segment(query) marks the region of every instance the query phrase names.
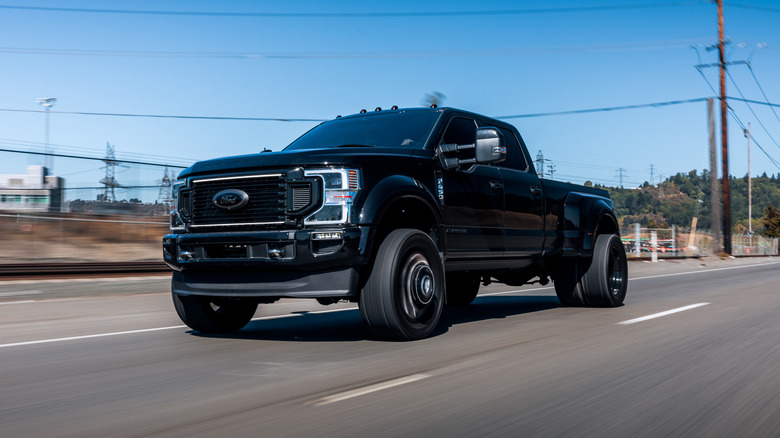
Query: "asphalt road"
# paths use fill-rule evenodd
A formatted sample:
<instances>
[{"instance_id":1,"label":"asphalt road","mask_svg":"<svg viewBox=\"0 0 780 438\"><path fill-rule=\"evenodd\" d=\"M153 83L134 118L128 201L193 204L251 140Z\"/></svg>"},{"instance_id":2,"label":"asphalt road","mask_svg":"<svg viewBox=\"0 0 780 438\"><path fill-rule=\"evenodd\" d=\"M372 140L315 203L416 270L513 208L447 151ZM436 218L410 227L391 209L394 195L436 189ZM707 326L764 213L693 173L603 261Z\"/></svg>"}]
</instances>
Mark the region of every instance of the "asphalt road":
<instances>
[{"instance_id":1,"label":"asphalt road","mask_svg":"<svg viewBox=\"0 0 780 438\"><path fill-rule=\"evenodd\" d=\"M399 436L754 437L780 437L780 258L633 263L626 306L613 309L560 308L552 287L483 287L479 298L469 308L446 309L440 328L430 339L413 342L388 342L370 338L353 303L324 307L310 301L289 300L261 307L248 327L232 336L203 336L184 327L174 313L164 277L26 282L0 282L0 437L269 436Z\"/></svg>"}]
</instances>

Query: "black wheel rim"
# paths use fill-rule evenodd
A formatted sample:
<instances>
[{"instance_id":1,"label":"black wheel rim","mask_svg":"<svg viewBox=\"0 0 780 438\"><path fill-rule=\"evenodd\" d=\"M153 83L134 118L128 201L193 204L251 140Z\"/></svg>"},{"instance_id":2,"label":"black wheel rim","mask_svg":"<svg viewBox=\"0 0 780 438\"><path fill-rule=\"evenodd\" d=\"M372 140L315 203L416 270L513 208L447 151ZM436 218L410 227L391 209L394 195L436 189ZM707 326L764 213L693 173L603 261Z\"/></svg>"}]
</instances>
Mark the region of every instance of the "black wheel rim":
<instances>
[{"instance_id":1,"label":"black wheel rim","mask_svg":"<svg viewBox=\"0 0 780 438\"><path fill-rule=\"evenodd\" d=\"M437 298L435 293L437 286L434 273L425 256L417 252L413 252L407 257L400 268L401 306L405 318L412 322L423 323L430 317Z\"/></svg>"}]
</instances>

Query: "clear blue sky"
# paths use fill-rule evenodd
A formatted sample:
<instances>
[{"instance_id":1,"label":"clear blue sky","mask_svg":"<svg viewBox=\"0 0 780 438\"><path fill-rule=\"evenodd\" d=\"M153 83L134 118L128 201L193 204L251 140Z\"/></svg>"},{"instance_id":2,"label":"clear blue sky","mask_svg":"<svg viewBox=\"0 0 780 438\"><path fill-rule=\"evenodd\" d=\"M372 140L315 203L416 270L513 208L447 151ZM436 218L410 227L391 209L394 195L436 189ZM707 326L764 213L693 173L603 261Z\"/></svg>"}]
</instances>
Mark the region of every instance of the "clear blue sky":
<instances>
[{"instance_id":1,"label":"clear blue sky","mask_svg":"<svg viewBox=\"0 0 780 438\"><path fill-rule=\"evenodd\" d=\"M326 119L380 106L420 107L426 94L438 91L447 96L443 104L493 116L520 115L645 104L713 97L714 93L693 65L717 62L717 52L704 50L717 40L717 6L709 1L593 0L584 1L292 2L234 1L0 1L0 109L40 111L36 98L57 97L50 121L50 142L55 153L102 156L107 141L115 146L117 158L181 164L214 157L281 149L316 122L161 119L63 114L55 111L192 116ZM650 179L651 164L657 177L709 167L706 104L699 102L653 108L509 119L520 130L534 158L539 150L556 165L555 179L616 185L621 167L625 187L635 187ZM750 60L752 71L743 65L730 66L730 73L746 99L765 101L780 103L780 10L779 1L741 0L725 3L725 31L731 42L727 54L730 61ZM0 148L43 151L45 115L37 112L0 111ZM767 153L780 162L780 121L767 105L750 105L734 101L730 104ZM102 163L54 158L54 174L66 176L69 187L98 186ZM747 142L735 120L729 117L731 175L744 176L747 171ZM162 175L162 169L135 166L117 170L117 180L126 185L153 185ZM24 167L41 159L0 151L0 173L24 173ZM755 146L752 150L752 174L780 173L777 167ZM717 68L702 70L713 87L718 88ZM727 78L728 95L740 97L735 85ZM142 194L146 201L157 197L153 189Z\"/></svg>"}]
</instances>

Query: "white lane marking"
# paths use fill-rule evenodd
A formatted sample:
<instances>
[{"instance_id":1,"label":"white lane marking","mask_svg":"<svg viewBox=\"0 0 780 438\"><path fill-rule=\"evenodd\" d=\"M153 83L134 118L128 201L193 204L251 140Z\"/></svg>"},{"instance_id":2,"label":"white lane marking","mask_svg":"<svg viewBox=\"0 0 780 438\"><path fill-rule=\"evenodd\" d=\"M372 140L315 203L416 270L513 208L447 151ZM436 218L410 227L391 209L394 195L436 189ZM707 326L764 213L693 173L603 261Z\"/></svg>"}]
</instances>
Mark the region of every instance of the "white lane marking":
<instances>
[{"instance_id":1,"label":"white lane marking","mask_svg":"<svg viewBox=\"0 0 780 438\"><path fill-rule=\"evenodd\" d=\"M738 269L776 264L780 264L780 262L768 262L752 265L746 265L733 267L717 268L703 270L682 272L678 273L662 274L650 276L631 278L629 278L629 281L676 276L705 273L718 271ZM528 289L518 289L507 291L483 294L479 294L477 297L490 296L538 291L555 289L551 286L543 287Z\"/></svg>"},{"instance_id":2,"label":"white lane marking","mask_svg":"<svg viewBox=\"0 0 780 438\"><path fill-rule=\"evenodd\" d=\"M716 268L703 270L693 271L689 271L677 273L663 274L647 276L643 277L629 278L629 281L634 280L639 280L657 278L687 275L702 273L706 273L719 271L739 269L755 267L759 267L769 265L780 264L780 262L769 262L765 263L762 263L751 265L736 266L732 267Z\"/></svg>"},{"instance_id":3,"label":"white lane marking","mask_svg":"<svg viewBox=\"0 0 780 438\"><path fill-rule=\"evenodd\" d=\"M431 377L429 374L416 374L363 387L335 394L321 398L311 403L315 406L321 406L342 401L375 392L410 383Z\"/></svg>"},{"instance_id":4,"label":"white lane marking","mask_svg":"<svg viewBox=\"0 0 780 438\"><path fill-rule=\"evenodd\" d=\"M0 305L19 304L25 304L34 303L37 301L33 300L20 300L20 301L0 302Z\"/></svg>"},{"instance_id":5,"label":"white lane marking","mask_svg":"<svg viewBox=\"0 0 780 438\"><path fill-rule=\"evenodd\" d=\"M50 343L63 342L67 341L88 339L95 338L115 336L149 332L183 328L187 326L181 325L179 326L174 326L145 329L126 331L78 336L59 338L23 342L4 344L0 344L0 348Z\"/></svg>"},{"instance_id":6,"label":"white lane marking","mask_svg":"<svg viewBox=\"0 0 780 438\"><path fill-rule=\"evenodd\" d=\"M4 292L0 292L0 297L20 296L21 295L38 295L42 293L38 290L30 290L26 291L20 291Z\"/></svg>"},{"instance_id":7,"label":"white lane marking","mask_svg":"<svg viewBox=\"0 0 780 438\"><path fill-rule=\"evenodd\" d=\"M170 274L163 273L155 276L123 277L105 277L83 278L42 279L34 280L4 280L0 279L0 286L15 285L43 284L62 283L78 283L101 282L134 282L152 280L170 280Z\"/></svg>"},{"instance_id":8,"label":"white lane marking","mask_svg":"<svg viewBox=\"0 0 780 438\"><path fill-rule=\"evenodd\" d=\"M662 312L657 313L633 319L620 322L616 323L619 325L627 325L661 317L672 314L689 310L700 307L705 306L711 303L699 303L681 307Z\"/></svg>"},{"instance_id":9,"label":"white lane marking","mask_svg":"<svg viewBox=\"0 0 780 438\"><path fill-rule=\"evenodd\" d=\"M4 344L0 344L0 348L51 343L88 339L105 337L126 335L151 332L176 329L187 328L187 325L179 325L175 326L161 327L115 332L77 336L39 340ZM267 320L287 318L300 316L304 316L308 314L317 314L330 313L357 309L357 307L349 307L351 308L335 309L311 312L276 315L254 318L251 321ZM12 302L15 303L22 303L22 301ZM26 301L30 303L35 301ZM0 303L1 304L9 304L7 303Z\"/></svg>"}]
</instances>

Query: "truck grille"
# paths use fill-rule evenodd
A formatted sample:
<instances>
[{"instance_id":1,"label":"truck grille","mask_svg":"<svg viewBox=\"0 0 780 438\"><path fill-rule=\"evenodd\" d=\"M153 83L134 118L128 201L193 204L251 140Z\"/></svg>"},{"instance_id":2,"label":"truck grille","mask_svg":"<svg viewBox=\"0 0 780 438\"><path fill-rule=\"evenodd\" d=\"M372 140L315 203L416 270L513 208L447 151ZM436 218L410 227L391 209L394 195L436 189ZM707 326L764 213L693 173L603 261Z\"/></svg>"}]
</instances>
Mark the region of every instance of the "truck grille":
<instances>
[{"instance_id":1,"label":"truck grille","mask_svg":"<svg viewBox=\"0 0 780 438\"><path fill-rule=\"evenodd\" d=\"M191 227L230 227L254 225L261 225L268 226L284 224L287 199L287 188L284 174L263 174L259 175L196 179L192 181L191 198L191 204L189 210ZM232 210L227 210L217 207L212 200L216 194L227 189L235 189L243 191L248 195L249 201L245 206ZM298 200L299 204L305 200Z\"/></svg>"}]
</instances>

